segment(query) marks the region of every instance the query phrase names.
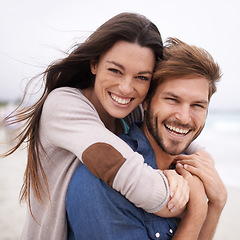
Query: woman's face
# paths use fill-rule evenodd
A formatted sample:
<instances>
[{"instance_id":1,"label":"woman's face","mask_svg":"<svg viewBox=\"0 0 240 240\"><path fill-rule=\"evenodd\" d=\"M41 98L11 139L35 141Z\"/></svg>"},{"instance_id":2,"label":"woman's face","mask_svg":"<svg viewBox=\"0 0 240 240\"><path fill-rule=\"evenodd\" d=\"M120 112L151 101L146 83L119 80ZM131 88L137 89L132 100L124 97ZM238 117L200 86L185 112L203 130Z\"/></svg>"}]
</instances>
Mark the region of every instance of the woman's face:
<instances>
[{"instance_id":1,"label":"woman's face","mask_svg":"<svg viewBox=\"0 0 240 240\"><path fill-rule=\"evenodd\" d=\"M147 94L152 76L155 63L155 57L153 52L150 48L142 47L136 43L131 43L124 41L120 41L113 44L115 45L102 55L97 63L91 63L91 71L96 76L95 81L95 85L88 96L89 100L93 103L101 118L102 117L109 115L115 118L122 118L126 116L142 102Z\"/></svg>"}]
</instances>

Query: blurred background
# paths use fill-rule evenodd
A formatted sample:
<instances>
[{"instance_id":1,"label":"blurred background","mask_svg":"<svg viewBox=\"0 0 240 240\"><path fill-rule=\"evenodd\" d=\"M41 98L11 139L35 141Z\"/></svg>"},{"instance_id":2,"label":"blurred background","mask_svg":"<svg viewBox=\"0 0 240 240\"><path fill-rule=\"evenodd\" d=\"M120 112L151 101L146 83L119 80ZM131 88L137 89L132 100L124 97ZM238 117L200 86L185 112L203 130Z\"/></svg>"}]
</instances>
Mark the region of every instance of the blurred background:
<instances>
[{"instance_id":1,"label":"blurred background","mask_svg":"<svg viewBox=\"0 0 240 240\"><path fill-rule=\"evenodd\" d=\"M90 0L86 1L72 0L65 1L61 0L20 0L0 0L0 112L0 119L2 119L16 107L23 95L24 89L31 78L40 73L54 60L64 57L64 53L72 46L83 41L98 27L107 20L117 14L125 11L143 14L155 23L161 32L164 41L168 37L176 37L187 43L196 45L206 49L220 65L223 73L222 79L218 86L217 92L212 98L205 128L198 141L212 154L216 162L216 167L228 189L228 201L221 218L214 240L240 240L240 234L237 227L237 217L240 213L238 202L240 195L240 160L237 152L240 147L240 84L238 70L240 47L240 2L236 0L205 0L199 1L191 0L173 1L152 0L144 1L138 0L126 1ZM14 240L19 238L24 220L26 206L19 207L18 196L21 187L26 161L26 151L24 147L8 158L0 159L0 240ZM16 126L9 128L0 125L0 138L2 142L12 137ZM36 81L35 89L29 89L36 94L27 96L28 104L34 102L39 96L40 85ZM1 144L0 153L4 152L10 146Z\"/></svg>"}]
</instances>

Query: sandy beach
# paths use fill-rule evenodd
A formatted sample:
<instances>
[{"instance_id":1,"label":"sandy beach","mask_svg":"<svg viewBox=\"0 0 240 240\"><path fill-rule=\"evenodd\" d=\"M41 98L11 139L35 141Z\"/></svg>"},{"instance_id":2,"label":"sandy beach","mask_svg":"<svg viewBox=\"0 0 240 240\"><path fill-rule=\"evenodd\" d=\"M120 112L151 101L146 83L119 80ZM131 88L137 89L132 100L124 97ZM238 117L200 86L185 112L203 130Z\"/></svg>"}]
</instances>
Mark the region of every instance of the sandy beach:
<instances>
[{"instance_id":1,"label":"sandy beach","mask_svg":"<svg viewBox=\"0 0 240 240\"><path fill-rule=\"evenodd\" d=\"M26 149L22 148L11 156L4 159L0 159L0 240L15 240L19 239L22 229L24 222L26 207L26 205L20 206L18 201L19 193L21 186L26 163ZM240 196L240 188L235 187L231 186L227 186L228 194L228 200L223 212L215 235L214 240L240 240L240 232L237 231L239 224L237 218L240 214L240 207L238 203ZM1 146L0 151L1 153L6 150L6 146ZM0 131L0 134L3 135L3 131Z\"/></svg>"}]
</instances>

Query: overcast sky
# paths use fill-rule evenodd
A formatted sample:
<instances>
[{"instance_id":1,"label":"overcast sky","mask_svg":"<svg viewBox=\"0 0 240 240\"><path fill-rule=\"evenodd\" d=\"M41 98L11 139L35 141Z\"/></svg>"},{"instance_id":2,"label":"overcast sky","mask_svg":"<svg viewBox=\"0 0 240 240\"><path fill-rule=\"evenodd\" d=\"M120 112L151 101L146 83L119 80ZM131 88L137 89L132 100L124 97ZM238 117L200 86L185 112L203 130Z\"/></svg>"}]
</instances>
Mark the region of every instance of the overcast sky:
<instances>
[{"instance_id":1,"label":"overcast sky","mask_svg":"<svg viewBox=\"0 0 240 240\"><path fill-rule=\"evenodd\" d=\"M178 38L190 44L194 44L209 51L222 68L223 76L221 81L218 85L218 91L212 99L211 108L215 109L240 110L240 81L238 71L240 67L239 57L240 53L240 4L238 0L201 0L197 1L191 0L173 0L169 1L155 0L122 0L118 1L102 0L90 0L84 1L76 0L0 0L0 70L0 100L13 100L22 96L24 87L30 78L43 71L48 64L56 59L63 57L62 51L66 51L71 45L84 39L101 24L118 13L127 11L140 13L146 16L158 26L164 40L169 36Z\"/></svg>"}]
</instances>

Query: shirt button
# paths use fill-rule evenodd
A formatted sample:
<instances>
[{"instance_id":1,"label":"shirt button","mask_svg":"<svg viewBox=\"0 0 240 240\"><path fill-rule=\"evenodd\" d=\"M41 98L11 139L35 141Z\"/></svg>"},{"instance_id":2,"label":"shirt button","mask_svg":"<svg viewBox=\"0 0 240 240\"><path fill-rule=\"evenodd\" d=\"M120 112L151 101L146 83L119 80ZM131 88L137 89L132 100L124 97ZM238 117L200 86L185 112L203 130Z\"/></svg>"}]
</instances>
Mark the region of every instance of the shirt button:
<instances>
[{"instance_id":1,"label":"shirt button","mask_svg":"<svg viewBox=\"0 0 240 240\"><path fill-rule=\"evenodd\" d=\"M155 237L158 238L160 237L160 233L158 231L156 234L155 232Z\"/></svg>"},{"instance_id":2,"label":"shirt button","mask_svg":"<svg viewBox=\"0 0 240 240\"><path fill-rule=\"evenodd\" d=\"M172 228L171 230L170 228L169 231L172 235L173 231Z\"/></svg>"}]
</instances>

